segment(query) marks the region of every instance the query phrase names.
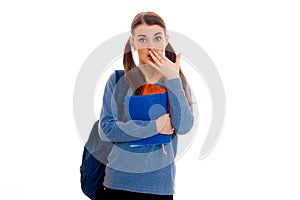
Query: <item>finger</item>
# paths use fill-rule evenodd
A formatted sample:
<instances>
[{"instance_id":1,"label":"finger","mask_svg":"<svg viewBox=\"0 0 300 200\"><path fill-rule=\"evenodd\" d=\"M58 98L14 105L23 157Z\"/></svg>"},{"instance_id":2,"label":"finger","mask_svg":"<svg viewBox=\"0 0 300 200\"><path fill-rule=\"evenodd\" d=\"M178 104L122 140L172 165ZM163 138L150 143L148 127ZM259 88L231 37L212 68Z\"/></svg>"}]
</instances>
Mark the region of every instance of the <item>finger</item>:
<instances>
[{"instance_id":1,"label":"finger","mask_svg":"<svg viewBox=\"0 0 300 200\"><path fill-rule=\"evenodd\" d=\"M168 131L164 131L163 135L164 134L166 135L170 135L174 132Z\"/></svg>"},{"instance_id":2,"label":"finger","mask_svg":"<svg viewBox=\"0 0 300 200\"><path fill-rule=\"evenodd\" d=\"M161 57L156 49L151 49L151 51L156 57L160 62L160 63L164 60L162 56Z\"/></svg>"},{"instance_id":3,"label":"finger","mask_svg":"<svg viewBox=\"0 0 300 200\"><path fill-rule=\"evenodd\" d=\"M160 134L169 135L173 134L172 133L167 131L161 131Z\"/></svg>"},{"instance_id":4,"label":"finger","mask_svg":"<svg viewBox=\"0 0 300 200\"><path fill-rule=\"evenodd\" d=\"M160 56L161 59L162 57L162 60L166 60L167 58L163 53L163 52L156 49L154 49L156 53Z\"/></svg>"},{"instance_id":5,"label":"finger","mask_svg":"<svg viewBox=\"0 0 300 200\"><path fill-rule=\"evenodd\" d=\"M160 132L161 134L170 135L174 133L174 131L172 130L164 130L166 129L163 130Z\"/></svg>"},{"instance_id":6,"label":"finger","mask_svg":"<svg viewBox=\"0 0 300 200\"><path fill-rule=\"evenodd\" d=\"M174 133L173 129L171 129L167 131L169 135L170 135Z\"/></svg>"},{"instance_id":7,"label":"finger","mask_svg":"<svg viewBox=\"0 0 300 200\"><path fill-rule=\"evenodd\" d=\"M159 64L161 64L163 59L161 57L157 52L156 50L152 49L150 51L156 58L159 62Z\"/></svg>"},{"instance_id":8,"label":"finger","mask_svg":"<svg viewBox=\"0 0 300 200\"><path fill-rule=\"evenodd\" d=\"M150 55L154 61L155 63L160 64L161 64L160 59L153 53L155 52L152 52L151 50L149 51Z\"/></svg>"}]
</instances>

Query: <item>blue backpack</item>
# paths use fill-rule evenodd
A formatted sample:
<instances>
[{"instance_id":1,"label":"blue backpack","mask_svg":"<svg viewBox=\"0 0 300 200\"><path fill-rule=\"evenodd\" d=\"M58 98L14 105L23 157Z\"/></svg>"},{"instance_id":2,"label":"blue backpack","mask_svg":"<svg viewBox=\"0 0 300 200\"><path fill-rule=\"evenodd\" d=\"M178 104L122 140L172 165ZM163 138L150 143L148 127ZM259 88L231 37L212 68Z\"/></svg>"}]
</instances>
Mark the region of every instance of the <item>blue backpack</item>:
<instances>
[{"instance_id":1,"label":"blue backpack","mask_svg":"<svg viewBox=\"0 0 300 200\"><path fill-rule=\"evenodd\" d=\"M82 163L80 167L80 176L81 188L84 194L92 200L99 200L103 196L104 188L103 183L105 174L105 170L108 156L112 148L113 144L110 142L101 140L98 130L99 119L94 124L89 136L88 140L85 145L82 157ZM116 70L116 83L124 74L124 70Z\"/></svg>"}]
</instances>

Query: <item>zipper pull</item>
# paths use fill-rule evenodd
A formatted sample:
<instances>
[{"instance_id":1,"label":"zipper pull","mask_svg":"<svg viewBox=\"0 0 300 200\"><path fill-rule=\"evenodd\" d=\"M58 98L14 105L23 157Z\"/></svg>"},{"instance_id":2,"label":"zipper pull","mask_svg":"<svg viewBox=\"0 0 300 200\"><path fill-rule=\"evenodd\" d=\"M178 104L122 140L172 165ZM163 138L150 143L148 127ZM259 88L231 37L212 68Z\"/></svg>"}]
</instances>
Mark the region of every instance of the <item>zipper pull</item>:
<instances>
[{"instance_id":1,"label":"zipper pull","mask_svg":"<svg viewBox=\"0 0 300 200\"><path fill-rule=\"evenodd\" d=\"M165 146L166 145L162 144L162 151L163 155L167 155L167 151L165 150Z\"/></svg>"}]
</instances>

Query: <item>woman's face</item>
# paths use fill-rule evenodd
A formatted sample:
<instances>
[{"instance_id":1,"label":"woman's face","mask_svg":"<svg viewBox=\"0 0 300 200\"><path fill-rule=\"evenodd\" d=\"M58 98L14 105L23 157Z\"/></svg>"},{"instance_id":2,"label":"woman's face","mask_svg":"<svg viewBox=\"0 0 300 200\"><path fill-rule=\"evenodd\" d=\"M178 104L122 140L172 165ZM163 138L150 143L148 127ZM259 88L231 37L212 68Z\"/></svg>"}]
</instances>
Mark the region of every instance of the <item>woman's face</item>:
<instances>
[{"instance_id":1,"label":"woman's face","mask_svg":"<svg viewBox=\"0 0 300 200\"><path fill-rule=\"evenodd\" d=\"M159 51L163 52L164 53L165 48L168 43L168 36L164 34L164 29L161 27L157 25L149 25L141 24L136 27L133 32L133 36L131 38L131 44L134 49L138 51L138 53L140 65L149 63L149 61L153 61L149 53L149 52L151 48L155 48Z\"/></svg>"}]
</instances>

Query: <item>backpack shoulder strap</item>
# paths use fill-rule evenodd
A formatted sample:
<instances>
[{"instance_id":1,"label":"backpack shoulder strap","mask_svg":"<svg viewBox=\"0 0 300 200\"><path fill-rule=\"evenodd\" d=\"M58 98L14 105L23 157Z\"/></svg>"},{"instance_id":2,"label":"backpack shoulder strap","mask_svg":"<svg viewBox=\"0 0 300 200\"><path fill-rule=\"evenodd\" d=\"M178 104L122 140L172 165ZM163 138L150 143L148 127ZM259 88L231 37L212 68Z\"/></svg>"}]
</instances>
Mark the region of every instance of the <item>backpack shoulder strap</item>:
<instances>
[{"instance_id":1,"label":"backpack shoulder strap","mask_svg":"<svg viewBox=\"0 0 300 200\"><path fill-rule=\"evenodd\" d=\"M116 85L114 93L115 100L118 107L118 112L119 120L122 121L124 120L124 116L121 114L125 112L124 102L125 96L126 95L129 88L129 87L123 77L124 75L124 70L115 70L116 76ZM119 80L119 84L118 82Z\"/></svg>"},{"instance_id":2,"label":"backpack shoulder strap","mask_svg":"<svg viewBox=\"0 0 300 200\"><path fill-rule=\"evenodd\" d=\"M124 70L115 70L116 76L116 84L120 78L124 75Z\"/></svg>"}]
</instances>

